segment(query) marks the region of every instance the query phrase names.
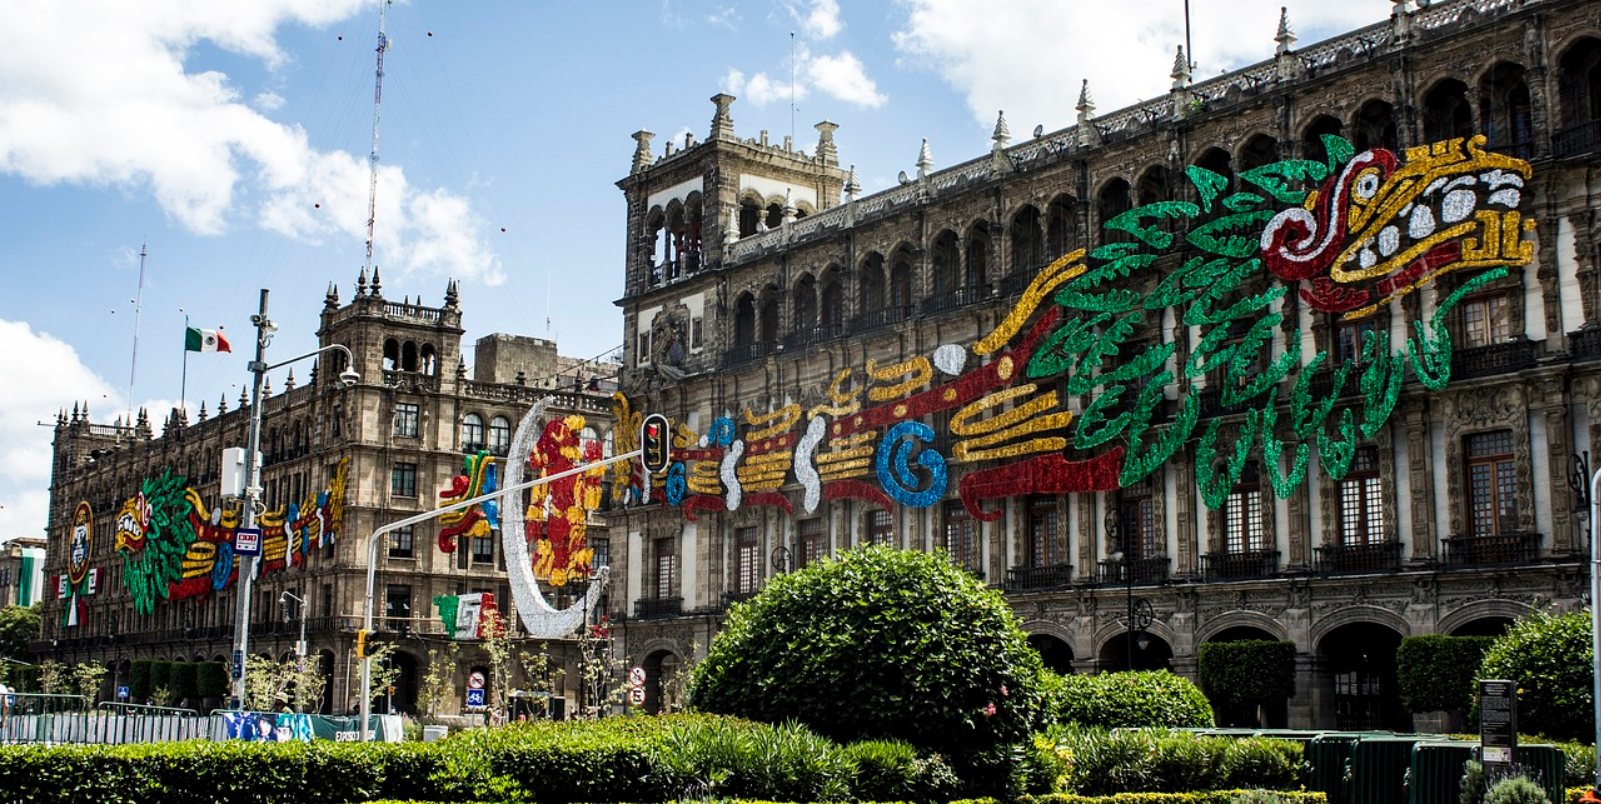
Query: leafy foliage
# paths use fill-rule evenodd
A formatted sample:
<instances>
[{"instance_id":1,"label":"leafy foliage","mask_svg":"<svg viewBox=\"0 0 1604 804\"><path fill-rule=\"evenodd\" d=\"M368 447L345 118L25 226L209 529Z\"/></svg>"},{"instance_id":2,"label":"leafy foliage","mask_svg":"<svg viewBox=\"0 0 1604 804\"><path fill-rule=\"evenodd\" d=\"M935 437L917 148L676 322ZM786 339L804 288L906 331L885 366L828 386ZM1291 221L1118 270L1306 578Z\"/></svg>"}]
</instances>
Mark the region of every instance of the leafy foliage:
<instances>
[{"instance_id":1,"label":"leafy foliage","mask_svg":"<svg viewBox=\"0 0 1604 804\"><path fill-rule=\"evenodd\" d=\"M1472 705L1477 671L1493 638L1470 636L1424 635L1403 638L1397 653L1399 695L1401 703L1412 712L1465 711Z\"/></svg>"},{"instance_id":2,"label":"leafy foliage","mask_svg":"<svg viewBox=\"0 0 1604 804\"><path fill-rule=\"evenodd\" d=\"M1483 804L1547 804L1548 798L1542 787L1528 778L1516 775L1500 779L1489 788L1483 800Z\"/></svg>"},{"instance_id":3,"label":"leafy foliage","mask_svg":"<svg viewBox=\"0 0 1604 804\"><path fill-rule=\"evenodd\" d=\"M1480 670L1480 679L1511 679L1515 684L1521 728L1554 739L1573 739L1585 741L1595 739L1593 728L1593 652L1591 634L1591 614L1586 611L1556 616L1539 611L1515 622L1504 635L1495 638L1486 651Z\"/></svg>"},{"instance_id":4,"label":"leafy foliage","mask_svg":"<svg viewBox=\"0 0 1604 804\"><path fill-rule=\"evenodd\" d=\"M1117 728L1124 727L1207 727L1213 725L1213 716L1208 699L1190 680L1165 671L1065 675L1054 685L1048 711L1058 722L1089 727Z\"/></svg>"},{"instance_id":5,"label":"leafy foliage","mask_svg":"<svg viewBox=\"0 0 1604 804\"><path fill-rule=\"evenodd\" d=\"M229 692L229 681L228 672L223 662L201 662L196 664L196 694L202 698L219 698L227 696Z\"/></svg>"},{"instance_id":6,"label":"leafy foliage","mask_svg":"<svg viewBox=\"0 0 1604 804\"><path fill-rule=\"evenodd\" d=\"M776 723L796 720L836 740L897 739L952 755L1022 741L1040 721L1044 701L1036 682L1042 665L999 591L982 585L943 555L867 547L777 578L749 603L734 607L705 659L693 673L690 702L702 710Z\"/></svg>"},{"instance_id":7,"label":"leafy foliage","mask_svg":"<svg viewBox=\"0 0 1604 804\"><path fill-rule=\"evenodd\" d=\"M1051 742L1064 764L1059 791L1101 796L1117 792L1148 792L1250 788L1293 790L1300 784L1303 750L1295 742L1265 738L1241 738L1201 736L1187 732L1154 729L1109 731L1063 726L1051 728L1041 738Z\"/></svg>"},{"instance_id":8,"label":"leafy foliage","mask_svg":"<svg viewBox=\"0 0 1604 804\"><path fill-rule=\"evenodd\" d=\"M1296 647L1291 641L1244 640L1231 642L1204 642L1199 653L1199 673L1202 690L1209 700L1223 708L1291 698L1295 691Z\"/></svg>"},{"instance_id":9,"label":"leafy foliage","mask_svg":"<svg viewBox=\"0 0 1604 804\"><path fill-rule=\"evenodd\" d=\"M35 605L26 607L11 605L0 608L0 657L29 662L33 661L28 649L29 644L39 639L41 631L41 621L39 606ZM0 661L0 665L9 664Z\"/></svg>"}]
</instances>

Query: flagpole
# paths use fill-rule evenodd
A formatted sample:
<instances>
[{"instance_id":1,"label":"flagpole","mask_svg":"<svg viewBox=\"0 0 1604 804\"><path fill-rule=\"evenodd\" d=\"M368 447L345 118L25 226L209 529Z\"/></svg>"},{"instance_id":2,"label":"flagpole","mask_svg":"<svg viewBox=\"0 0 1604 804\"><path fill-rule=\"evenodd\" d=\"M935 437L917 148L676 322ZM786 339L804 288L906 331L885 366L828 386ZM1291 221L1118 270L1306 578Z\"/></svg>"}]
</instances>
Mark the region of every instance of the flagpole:
<instances>
[{"instance_id":1,"label":"flagpole","mask_svg":"<svg viewBox=\"0 0 1604 804\"><path fill-rule=\"evenodd\" d=\"M181 387L180 408L186 410L186 420L187 418L187 356L189 351L187 343L189 324L189 317L186 311L185 316L186 342L183 351L183 367L181 373Z\"/></svg>"}]
</instances>

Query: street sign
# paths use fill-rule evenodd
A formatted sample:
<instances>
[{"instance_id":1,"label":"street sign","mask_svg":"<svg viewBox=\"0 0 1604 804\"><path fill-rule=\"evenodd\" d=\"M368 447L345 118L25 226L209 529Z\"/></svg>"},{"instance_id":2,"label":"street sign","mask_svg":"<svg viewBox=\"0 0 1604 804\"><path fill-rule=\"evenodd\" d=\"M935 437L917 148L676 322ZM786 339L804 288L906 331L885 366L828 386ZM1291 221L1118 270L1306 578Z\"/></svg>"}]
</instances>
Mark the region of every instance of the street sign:
<instances>
[{"instance_id":1,"label":"street sign","mask_svg":"<svg viewBox=\"0 0 1604 804\"><path fill-rule=\"evenodd\" d=\"M231 677L234 681L243 678L244 670L244 655L242 651L236 650L232 653L231 664Z\"/></svg>"},{"instance_id":2,"label":"street sign","mask_svg":"<svg viewBox=\"0 0 1604 804\"><path fill-rule=\"evenodd\" d=\"M486 682L484 673L478 670L470 672L467 678L467 685L469 690L483 690Z\"/></svg>"},{"instance_id":3,"label":"street sign","mask_svg":"<svg viewBox=\"0 0 1604 804\"><path fill-rule=\"evenodd\" d=\"M471 688L467 690L466 701L466 705L470 707L481 707L485 706L485 691L481 688Z\"/></svg>"},{"instance_id":4,"label":"street sign","mask_svg":"<svg viewBox=\"0 0 1604 804\"><path fill-rule=\"evenodd\" d=\"M631 687L628 693L628 697L630 705L639 706L644 705L646 698L644 687Z\"/></svg>"},{"instance_id":5,"label":"street sign","mask_svg":"<svg viewBox=\"0 0 1604 804\"><path fill-rule=\"evenodd\" d=\"M644 685L646 678L646 672L643 667L636 666L630 669L628 676L629 682L632 686L638 687Z\"/></svg>"},{"instance_id":6,"label":"street sign","mask_svg":"<svg viewBox=\"0 0 1604 804\"><path fill-rule=\"evenodd\" d=\"M261 543L262 533L260 529L238 528L234 532L234 543L233 550L236 555L247 556L261 556Z\"/></svg>"},{"instance_id":7,"label":"street sign","mask_svg":"<svg viewBox=\"0 0 1604 804\"><path fill-rule=\"evenodd\" d=\"M120 700L127 700L130 696L130 689L128 685L117 686L116 697Z\"/></svg>"}]
</instances>

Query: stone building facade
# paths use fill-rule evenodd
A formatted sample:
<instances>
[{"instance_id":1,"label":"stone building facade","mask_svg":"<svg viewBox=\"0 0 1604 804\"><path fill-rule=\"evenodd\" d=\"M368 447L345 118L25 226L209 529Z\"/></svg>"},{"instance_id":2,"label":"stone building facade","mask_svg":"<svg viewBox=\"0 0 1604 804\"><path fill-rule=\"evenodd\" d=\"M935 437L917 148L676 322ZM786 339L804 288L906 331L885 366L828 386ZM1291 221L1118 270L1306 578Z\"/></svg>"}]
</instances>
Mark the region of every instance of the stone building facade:
<instances>
[{"instance_id":1,"label":"stone building facade","mask_svg":"<svg viewBox=\"0 0 1604 804\"><path fill-rule=\"evenodd\" d=\"M627 200L623 388L633 409L665 412L682 433L680 473L625 493L647 502L611 512L615 573L625 579L624 651L649 671L649 705L659 706L675 667L702 656L726 609L778 573L866 542L948 552L1007 596L1049 664L1062 671L1165 667L1194 677L1202 643L1247 638L1291 640L1298 650L1297 695L1268 723L1328 727L1408 727L1396 690L1395 648L1406 635L1492 633L1535 607L1581 608L1587 587L1586 520L1571 486L1574 459L1599 454L1599 22L1596 3L1459 0L1417 8L1398 1L1389 20L1300 49L1284 17L1270 59L1196 83L1178 56L1170 95L1101 116L1086 86L1072 126L1015 144L1001 114L990 153L938 170L925 150L899 187L862 197L854 173L841 170L833 123L823 122L813 151L736 136L731 96L717 94L710 135L654 152L644 130L621 188ZM1501 230L1458 245L1451 273L1423 255L1365 311L1341 306L1343 286L1268 270L1271 239L1229 242L1161 220L1138 235L1130 217L1226 215L1242 190L1289 194L1283 205L1324 213L1317 174L1272 186L1293 159L1319 165L1363 202L1366 160L1389 167L1482 160L1506 178L1530 166ZM996 403L1018 426L987 441L979 420L921 393L969 401L967 382L1006 386L1018 356L987 339L1030 332L1049 305L1038 300L1045 281L1103 296L1056 297L1084 312L1111 298L1142 309L1081 379L1076 362L1116 325L1098 318L1060 343L1060 369L1032 375L1042 408L1016 395ZM1263 303L1264 317L1198 323L1180 303L1139 304L1193 280L1203 244L1256 260L1237 286L1218 290L1219 307ZM1349 416L1346 455L1332 434L1308 436L1287 404L1299 387ZM1091 421L1123 419L1135 406L1155 424L1144 442L1118 438L1119 456L1080 447ZM1106 392L1119 370L1149 355L1173 372L1141 400ZM1416 365L1393 380L1368 344L1385 334L1395 350L1414 342ZM1150 450L1185 422L1184 436L1157 466L1119 469L1122 451ZM1398 226L1348 251L1366 269L1398 247ZM1452 204L1406 216L1415 238L1465 211ZM1452 342L1452 357L1433 370L1419 347L1432 327ZM1500 238L1508 272L1459 270ZM1145 268L1078 285L1061 275L1120 262ZM1282 455L1245 461L1232 445L1275 437ZM1008 433L1035 436L1010 452L987 449ZM1050 407L1059 426L1029 423Z\"/></svg>"},{"instance_id":2,"label":"stone building facade","mask_svg":"<svg viewBox=\"0 0 1604 804\"><path fill-rule=\"evenodd\" d=\"M331 284L324 301L317 343L348 346L361 379L349 388L335 380L347 363L339 351L295 365L280 375L281 392L264 392L261 431L264 555L251 606L250 652L278 659L293 654L305 605L307 649L330 678L322 710L343 713L356 701L360 667L352 651L363 613L369 535L381 525L434 508L468 456L482 452L504 462L520 421L539 398L552 397L552 412L585 416L588 437L611 442L608 400L600 378L613 375L611 364L565 364L571 376L583 376L579 391L549 372L558 367L554 344L526 350L493 348L519 339L496 335L478 341L472 374L462 355L463 314L452 282L440 307L384 298L376 270L371 283L364 271L348 304ZM56 424L42 636L38 659L108 666L106 692L127 681L132 660L227 660L232 651L237 607L237 574L221 540L202 551L206 525L237 525L239 503L218 499L222 450L245 445L250 421L248 399L220 400L191 423L176 410L157 428L142 410L134 422L106 425L90 422L87 406L63 414ZM401 712L414 711L430 648L444 647L445 631L432 602L438 596L489 591L515 623L500 536L459 539L453 554L437 548L440 524L432 522L394 533L378 548L374 641L393 641L400 677L390 702ZM126 533L138 532L136 496L153 512L174 487L193 494L198 538L172 570L180 579L146 605L137 600L143 557L153 554L154 530L139 550ZM452 684L458 705L467 673L485 669L483 651L467 644ZM599 566L606 563L607 533L600 524L589 533ZM81 558L74 558L74 528L86 524ZM555 641L558 667L574 648ZM318 498L344 496L337 507Z\"/></svg>"}]
</instances>

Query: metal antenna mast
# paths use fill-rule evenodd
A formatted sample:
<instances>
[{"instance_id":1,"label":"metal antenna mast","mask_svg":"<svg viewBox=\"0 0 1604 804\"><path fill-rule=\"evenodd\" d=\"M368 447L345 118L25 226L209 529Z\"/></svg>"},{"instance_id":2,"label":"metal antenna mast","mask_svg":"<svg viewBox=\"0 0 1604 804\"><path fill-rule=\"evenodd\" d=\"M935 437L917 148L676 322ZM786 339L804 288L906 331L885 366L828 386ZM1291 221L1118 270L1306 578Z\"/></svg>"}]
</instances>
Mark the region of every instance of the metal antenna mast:
<instances>
[{"instance_id":1,"label":"metal antenna mast","mask_svg":"<svg viewBox=\"0 0 1604 804\"><path fill-rule=\"evenodd\" d=\"M133 421L132 407L134 402L135 381L137 368L137 356L142 304L142 296L145 273L145 263L147 254L145 245L142 241L140 255L139 283L134 301L134 327L129 386L127 424L132 427Z\"/></svg>"},{"instance_id":2,"label":"metal antenna mast","mask_svg":"<svg viewBox=\"0 0 1604 804\"><path fill-rule=\"evenodd\" d=\"M376 63L372 145L370 153L370 185L369 216L367 222L366 258L364 269L372 269L373 259L376 206L377 172L379 160L378 146L379 142L381 100L384 71L384 55L389 46L385 30L386 9L392 0L380 0L380 13Z\"/></svg>"}]
</instances>

